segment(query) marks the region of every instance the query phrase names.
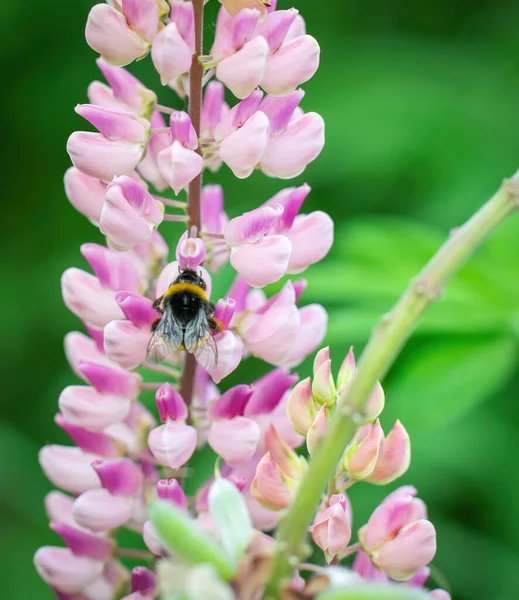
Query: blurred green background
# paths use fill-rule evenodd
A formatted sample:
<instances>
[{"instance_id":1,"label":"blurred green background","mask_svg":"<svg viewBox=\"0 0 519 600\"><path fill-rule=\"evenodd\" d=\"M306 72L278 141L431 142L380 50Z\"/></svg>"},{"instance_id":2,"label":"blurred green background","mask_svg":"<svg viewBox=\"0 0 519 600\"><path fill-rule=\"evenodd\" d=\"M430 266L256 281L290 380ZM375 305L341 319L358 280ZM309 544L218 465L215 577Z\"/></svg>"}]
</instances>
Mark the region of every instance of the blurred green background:
<instances>
[{"instance_id":1,"label":"blurred green background","mask_svg":"<svg viewBox=\"0 0 519 600\"><path fill-rule=\"evenodd\" d=\"M305 89L304 109L320 111L327 123L327 144L320 158L295 183L309 182L313 189L305 210L326 209L337 223L335 247L326 262L307 273L310 285L302 300L323 302L330 312L329 342L337 368L351 343L359 353L379 315L387 311L408 282L444 239L451 227L461 224L519 165L518 107L519 103L519 5L511 0L441 0L418 3L407 0L368 2L303 0L296 3L322 47L322 67ZM58 281L67 266L85 264L78 251L81 242L100 241L100 234L66 202L61 176L70 163L64 147L69 133L84 126L72 107L86 101L86 85L99 75L82 33L91 1L48 0L30 3L0 2L0 62L2 75L3 203L1 327L3 367L0 425L0 529L4 553L0 563L3 598L45 600L53 596L32 569L32 555L38 546L59 541L48 528L41 501L50 487L37 464L37 451L44 443L66 441L53 422L60 389L75 381L62 354L63 335L79 324L63 305ZM437 571L449 582L456 600L511 600L519 597L519 381L517 353L519 326L519 216L494 237L460 274L411 340L385 383L387 406L382 423L387 429L398 416L412 435L412 467L400 483L415 483L438 530ZM236 182L224 168L216 177L224 183L228 212L233 216L264 201L284 185L261 174ZM361 526L387 490L360 484L351 491L356 526ZM131 70L156 89L160 88L147 59ZM229 382L250 381L258 371L258 364L250 361ZM161 88L159 98L163 104L174 103L172 91ZM166 223L162 231L169 241L177 234ZM218 2L211 0L207 11L214 14ZM297 370L306 377L309 363ZM206 33L213 31L209 16Z\"/></svg>"}]
</instances>

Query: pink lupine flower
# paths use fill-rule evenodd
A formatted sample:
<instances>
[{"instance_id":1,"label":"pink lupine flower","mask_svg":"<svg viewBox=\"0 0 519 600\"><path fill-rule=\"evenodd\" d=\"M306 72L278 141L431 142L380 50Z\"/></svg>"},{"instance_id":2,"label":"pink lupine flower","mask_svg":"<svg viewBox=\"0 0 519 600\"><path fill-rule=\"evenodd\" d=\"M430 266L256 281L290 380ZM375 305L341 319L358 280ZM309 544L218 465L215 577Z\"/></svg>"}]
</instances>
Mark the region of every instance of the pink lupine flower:
<instances>
[{"instance_id":1,"label":"pink lupine flower","mask_svg":"<svg viewBox=\"0 0 519 600\"><path fill-rule=\"evenodd\" d=\"M363 479L368 477L373 471L377 463L382 442L384 439L384 433L377 418L373 425L367 425L359 429L346 449L343 460L343 465L348 474L356 479Z\"/></svg>"},{"instance_id":2,"label":"pink lupine flower","mask_svg":"<svg viewBox=\"0 0 519 600\"><path fill-rule=\"evenodd\" d=\"M121 450L119 444L107 434L103 432L93 432L77 425L75 425L66 420L61 413L57 413L55 417L56 424L66 432L72 440L82 451L99 455L105 457L114 457L119 455Z\"/></svg>"},{"instance_id":3,"label":"pink lupine flower","mask_svg":"<svg viewBox=\"0 0 519 600\"><path fill-rule=\"evenodd\" d=\"M183 270L187 268L191 269L195 269L204 261L206 254L206 250L204 242L199 237L189 237L186 231L181 237L177 245L176 252L176 258L179 263L180 269Z\"/></svg>"},{"instance_id":4,"label":"pink lupine flower","mask_svg":"<svg viewBox=\"0 0 519 600\"><path fill-rule=\"evenodd\" d=\"M189 71L191 65L193 50L186 42L180 32L176 23L172 21L162 29L156 37L153 43L151 53L153 63L160 76L162 85L166 85L175 80L181 75Z\"/></svg>"},{"instance_id":5,"label":"pink lupine flower","mask_svg":"<svg viewBox=\"0 0 519 600\"><path fill-rule=\"evenodd\" d=\"M58 591L65 594L74 594L81 591L85 586L93 581L100 576L103 570L103 563L100 561L74 555L69 548L62 548L46 546L39 549L34 556L35 567L42 578L52 587Z\"/></svg>"},{"instance_id":6,"label":"pink lupine flower","mask_svg":"<svg viewBox=\"0 0 519 600\"><path fill-rule=\"evenodd\" d=\"M115 65L125 65L135 60L143 57L149 52L150 46L157 32L159 23L159 8L156 0L127 0L121 4L122 12L111 6L100 4L94 6L89 13L86 29L86 39L91 48L98 52L106 62Z\"/></svg>"},{"instance_id":7,"label":"pink lupine flower","mask_svg":"<svg viewBox=\"0 0 519 600\"><path fill-rule=\"evenodd\" d=\"M422 501L416 498L416 490L411 486L404 486L389 495L372 514L367 524L360 529L358 535L363 549L370 557L375 566L385 572L393 579L402 580L408 579L414 575L418 569L428 564L433 558L436 551L436 535L434 527L426 518L426 508Z\"/></svg>"},{"instance_id":8,"label":"pink lupine flower","mask_svg":"<svg viewBox=\"0 0 519 600\"><path fill-rule=\"evenodd\" d=\"M311 380L309 377L304 380L298 382L288 397L287 408L287 414L295 431L305 436L311 427L318 410L312 394L311 384Z\"/></svg>"},{"instance_id":9,"label":"pink lupine flower","mask_svg":"<svg viewBox=\"0 0 519 600\"><path fill-rule=\"evenodd\" d=\"M104 562L111 558L115 549L115 542L108 537L96 534L81 528L71 526L62 522L54 521L50 521L50 528L57 533L76 556L80 556Z\"/></svg>"},{"instance_id":10,"label":"pink lupine flower","mask_svg":"<svg viewBox=\"0 0 519 600\"><path fill-rule=\"evenodd\" d=\"M100 487L100 483L96 474L91 465L93 461L101 458L96 455L83 452L79 448L54 445L49 445L42 448L39 454L39 461L42 468L49 480L58 487L76 494L92 489Z\"/></svg>"},{"instance_id":11,"label":"pink lupine flower","mask_svg":"<svg viewBox=\"0 0 519 600\"><path fill-rule=\"evenodd\" d=\"M186 406L180 395L168 384L163 384L156 394L156 399L160 412L161 420L164 424L154 429L149 433L148 442L150 450L159 463L174 469L180 468L189 460L196 447L196 430L185 422L188 415Z\"/></svg>"},{"instance_id":12,"label":"pink lupine flower","mask_svg":"<svg viewBox=\"0 0 519 600\"><path fill-rule=\"evenodd\" d=\"M312 527L310 528L314 541L325 553L326 561L329 563L338 555L345 551L348 544L351 538L351 527L352 515L351 506L346 495L342 494L331 495L329 502L325 505L321 507L320 511L316 514Z\"/></svg>"},{"instance_id":13,"label":"pink lupine flower","mask_svg":"<svg viewBox=\"0 0 519 600\"><path fill-rule=\"evenodd\" d=\"M230 263L249 284L257 287L261 287L279 280L286 272L292 248L289 239L282 235L268 235L283 213L283 207L279 204L271 204L244 214L229 221L224 230L224 238L227 244L231 248Z\"/></svg>"},{"instance_id":14,"label":"pink lupine flower","mask_svg":"<svg viewBox=\"0 0 519 600\"><path fill-rule=\"evenodd\" d=\"M124 525L130 521L132 516L134 506L134 502L133 498L125 496L118 496L110 494L106 489L101 489L97 490L89 490L84 492L75 500L73 512L76 522L81 526L95 532L106 532L110 530Z\"/></svg>"},{"instance_id":15,"label":"pink lupine flower","mask_svg":"<svg viewBox=\"0 0 519 600\"><path fill-rule=\"evenodd\" d=\"M74 425L85 427L90 431L102 431L106 428L124 419L129 415L131 406L130 399L123 397L106 394L101 394L92 387L84 386L67 386L62 392L59 398L59 404L60 410L66 420Z\"/></svg>"},{"instance_id":16,"label":"pink lupine flower","mask_svg":"<svg viewBox=\"0 0 519 600\"><path fill-rule=\"evenodd\" d=\"M128 250L149 240L154 230L163 220L164 207L141 185L131 177L122 176L116 178L108 185L100 219L100 229L107 237L107 241L111 247L121 251Z\"/></svg>"},{"instance_id":17,"label":"pink lupine flower","mask_svg":"<svg viewBox=\"0 0 519 600\"><path fill-rule=\"evenodd\" d=\"M104 203L106 188L106 184L95 178L85 174L74 167L70 167L66 172L64 177L65 189L66 194L71 204L81 213L96 225L100 224L99 223L102 207Z\"/></svg>"},{"instance_id":18,"label":"pink lupine flower","mask_svg":"<svg viewBox=\"0 0 519 600\"><path fill-rule=\"evenodd\" d=\"M189 117L185 112L175 111L171 114L170 123L170 133L171 145L160 151L157 156L157 163L162 176L177 194L193 180L201 172L203 165L203 158L195 151L198 147L198 139Z\"/></svg>"}]
</instances>

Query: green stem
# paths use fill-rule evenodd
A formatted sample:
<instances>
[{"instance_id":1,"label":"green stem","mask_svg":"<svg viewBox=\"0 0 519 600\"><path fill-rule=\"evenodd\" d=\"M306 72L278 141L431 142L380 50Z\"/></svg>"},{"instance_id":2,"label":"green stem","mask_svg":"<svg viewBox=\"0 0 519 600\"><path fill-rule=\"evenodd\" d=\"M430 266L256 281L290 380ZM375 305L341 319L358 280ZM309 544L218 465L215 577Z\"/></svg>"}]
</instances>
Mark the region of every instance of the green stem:
<instances>
[{"instance_id":1,"label":"green stem","mask_svg":"<svg viewBox=\"0 0 519 600\"><path fill-rule=\"evenodd\" d=\"M511 179L505 181L493 197L461 227L452 231L447 241L412 282L391 311L385 315L374 331L359 361L358 368L351 385L343 397L339 399L337 408L329 424L327 434L312 459L291 508L279 524L277 539L277 549L265 598L278 598L280 591L280 583L291 576L292 572L306 552L305 539L323 491L332 476L347 444L357 427L363 407L377 381L381 379L393 363L424 312L435 301L440 298L446 283L484 241L519 205L519 172Z\"/></svg>"}]
</instances>

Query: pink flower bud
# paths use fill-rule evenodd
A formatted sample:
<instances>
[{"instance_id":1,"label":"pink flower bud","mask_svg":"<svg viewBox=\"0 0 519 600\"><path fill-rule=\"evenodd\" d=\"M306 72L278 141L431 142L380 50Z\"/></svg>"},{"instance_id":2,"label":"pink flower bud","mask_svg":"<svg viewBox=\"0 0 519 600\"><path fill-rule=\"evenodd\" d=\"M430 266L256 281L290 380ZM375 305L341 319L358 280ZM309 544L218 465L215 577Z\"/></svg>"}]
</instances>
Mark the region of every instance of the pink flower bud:
<instances>
[{"instance_id":1,"label":"pink flower bud","mask_svg":"<svg viewBox=\"0 0 519 600\"><path fill-rule=\"evenodd\" d=\"M136 327L151 330L151 326L154 321L160 317L160 313L153 308L153 304L151 300L141 295L130 292L120 292L115 295L115 299L127 319L131 321Z\"/></svg>"},{"instance_id":2,"label":"pink flower bud","mask_svg":"<svg viewBox=\"0 0 519 600\"><path fill-rule=\"evenodd\" d=\"M269 121L267 117L264 113L258 111L247 120L240 129L238 129L226 137L220 142L219 151L219 157L233 172L237 178L242 179L249 176L264 157L265 152L269 143ZM266 164L270 164L269 160Z\"/></svg>"},{"instance_id":3,"label":"pink flower bud","mask_svg":"<svg viewBox=\"0 0 519 600\"><path fill-rule=\"evenodd\" d=\"M61 280L62 292L65 304L69 310L86 323L96 328L103 328L110 320L122 318L122 313L115 301L113 291L103 287L96 277L77 268L69 268L64 273Z\"/></svg>"},{"instance_id":4,"label":"pink flower bud","mask_svg":"<svg viewBox=\"0 0 519 600\"><path fill-rule=\"evenodd\" d=\"M82 527L89 529L94 532L105 532L123 526L131 520L134 504L134 499L130 497L112 495L105 489L90 490L83 493L75 500L73 511L74 517L77 523Z\"/></svg>"},{"instance_id":5,"label":"pink flower bud","mask_svg":"<svg viewBox=\"0 0 519 600\"><path fill-rule=\"evenodd\" d=\"M78 448L55 445L48 445L41 449L39 455L39 462L45 474L52 483L58 487L76 494L92 489L100 487L98 478L91 466L91 462L99 458L97 455L86 453Z\"/></svg>"},{"instance_id":6,"label":"pink flower bud","mask_svg":"<svg viewBox=\"0 0 519 600\"><path fill-rule=\"evenodd\" d=\"M267 426L264 438L265 448L281 471L288 476L295 480L299 480L305 472L307 466L304 457L298 456L288 445L282 438L276 430L272 423Z\"/></svg>"},{"instance_id":7,"label":"pink flower bud","mask_svg":"<svg viewBox=\"0 0 519 600\"><path fill-rule=\"evenodd\" d=\"M319 65L320 46L314 38L308 35L304 35L281 45L280 49L269 57L264 77L261 86L270 94L283 96L294 90L313 76Z\"/></svg>"},{"instance_id":8,"label":"pink flower bud","mask_svg":"<svg viewBox=\"0 0 519 600\"><path fill-rule=\"evenodd\" d=\"M161 175L177 194L199 175L203 167L203 159L198 153L191 149L185 147L178 141L174 141L172 145L159 152L157 157L157 161Z\"/></svg>"},{"instance_id":9,"label":"pink flower bud","mask_svg":"<svg viewBox=\"0 0 519 600\"><path fill-rule=\"evenodd\" d=\"M165 422L168 418L174 421L179 420L185 421L188 416L188 410L186 405L180 394L168 383L164 383L156 392L155 398L161 421Z\"/></svg>"},{"instance_id":10,"label":"pink flower bud","mask_svg":"<svg viewBox=\"0 0 519 600\"><path fill-rule=\"evenodd\" d=\"M288 417L295 430L302 435L306 435L313 422L317 409L312 395L310 378L307 378L296 384L288 399L287 408Z\"/></svg>"},{"instance_id":11,"label":"pink flower bud","mask_svg":"<svg viewBox=\"0 0 519 600\"><path fill-rule=\"evenodd\" d=\"M319 444L326 434L327 426L327 421L326 406L322 406L317 413L307 433L307 446L309 454L311 455L315 453Z\"/></svg>"},{"instance_id":12,"label":"pink flower bud","mask_svg":"<svg viewBox=\"0 0 519 600\"><path fill-rule=\"evenodd\" d=\"M182 508L187 509L187 499L180 485L176 479L162 479L157 482L156 488L159 499L170 501Z\"/></svg>"},{"instance_id":13,"label":"pink flower bud","mask_svg":"<svg viewBox=\"0 0 519 600\"><path fill-rule=\"evenodd\" d=\"M160 76L162 85L167 85L183 74L188 72L191 66L192 56L192 50L180 34L176 23L172 21L160 31L154 40L151 51L152 60L155 67Z\"/></svg>"},{"instance_id":14,"label":"pink flower bud","mask_svg":"<svg viewBox=\"0 0 519 600\"><path fill-rule=\"evenodd\" d=\"M79 131L72 133L67 142L67 151L75 167L85 174L109 183L114 177L131 174L143 156L145 146L139 142L120 140L112 140L107 138L100 133Z\"/></svg>"},{"instance_id":15,"label":"pink flower bud","mask_svg":"<svg viewBox=\"0 0 519 600\"><path fill-rule=\"evenodd\" d=\"M320 346L325 336L328 323L328 315L325 309L319 304L312 304L304 307L298 310L300 321L300 326L297 335L293 341L291 350L283 362L283 366L289 368L299 365L305 358L314 352L316 348Z\"/></svg>"},{"instance_id":16,"label":"pink flower bud","mask_svg":"<svg viewBox=\"0 0 519 600\"><path fill-rule=\"evenodd\" d=\"M107 490L111 495L135 496L140 492L142 484L142 474L140 470L133 461L127 458L119 458L110 460L98 460L93 462L92 465L100 480L103 488Z\"/></svg>"},{"instance_id":17,"label":"pink flower bud","mask_svg":"<svg viewBox=\"0 0 519 600\"><path fill-rule=\"evenodd\" d=\"M149 52L149 42L129 26L125 16L110 6L103 4L98 4L93 7L89 13L86 28L86 36L87 42L92 49L98 52L107 63L123 66L137 59L144 57Z\"/></svg>"},{"instance_id":18,"label":"pink flower bud","mask_svg":"<svg viewBox=\"0 0 519 600\"><path fill-rule=\"evenodd\" d=\"M409 436L401 423L397 420L387 437L383 439L380 447L378 459L375 468L367 478L367 481L380 485L385 485L392 482L403 474L408 469L410 462L410 441Z\"/></svg>"},{"instance_id":19,"label":"pink flower bud","mask_svg":"<svg viewBox=\"0 0 519 600\"><path fill-rule=\"evenodd\" d=\"M235 53L225 58L218 63L216 70L216 77L225 84L237 98L244 99L263 81L266 69L269 50L268 42L262 36L256 36Z\"/></svg>"},{"instance_id":20,"label":"pink flower bud","mask_svg":"<svg viewBox=\"0 0 519 600\"><path fill-rule=\"evenodd\" d=\"M147 346L151 335L149 330L137 327L129 321L113 320L105 327L104 334L105 351L109 359L115 362L125 369L134 369L146 361Z\"/></svg>"},{"instance_id":21,"label":"pink flower bud","mask_svg":"<svg viewBox=\"0 0 519 600\"><path fill-rule=\"evenodd\" d=\"M225 420L214 422L211 427L208 433L208 443L214 451L222 457L229 466L233 467L248 463L257 450L260 434L260 429L257 423L245 417L238 416L230 420Z\"/></svg>"},{"instance_id":22,"label":"pink flower bud","mask_svg":"<svg viewBox=\"0 0 519 600\"><path fill-rule=\"evenodd\" d=\"M181 237L177 245L176 252L176 258L179 263L181 271L187 268L192 269L196 269L203 261L206 255L206 249L203 240L197 237L189 237L187 230Z\"/></svg>"},{"instance_id":23,"label":"pink flower bud","mask_svg":"<svg viewBox=\"0 0 519 600\"><path fill-rule=\"evenodd\" d=\"M60 592L67 594L74 594L81 591L84 587L100 576L103 570L103 563L100 561L74 555L70 549L46 546L39 549L34 556L34 563L38 573L46 583Z\"/></svg>"},{"instance_id":24,"label":"pink flower bud","mask_svg":"<svg viewBox=\"0 0 519 600\"><path fill-rule=\"evenodd\" d=\"M436 534L433 525L427 520L425 507L421 501L415 498L416 490L407 485L389 495L373 513L367 524L358 531L359 539L364 551L370 556L375 566L389 575L392 579L401 580L409 579L417 570L426 565L432 560L436 551Z\"/></svg>"},{"instance_id":25,"label":"pink flower bud","mask_svg":"<svg viewBox=\"0 0 519 600\"><path fill-rule=\"evenodd\" d=\"M308 113L300 117L294 117L287 126L284 131L272 136L261 160L260 168L265 174L282 179L287 179L295 177L303 172L307 165L319 155L324 145L324 122L321 116L316 113Z\"/></svg>"},{"instance_id":26,"label":"pink flower bud","mask_svg":"<svg viewBox=\"0 0 519 600\"><path fill-rule=\"evenodd\" d=\"M64 418L71 424L86 428L91 431L101 431L107 427L122 420L130 413L130 399L112 395L101 395L93 388L85 386L68 386L62 392L59 398L59 406Z\"/></svg>"},{"instance_id":27,"label":"pink flower bud","mask_svg":"<svg viewBox=\"0 0 519 600\"><path fill-rule=\"evenodd\" d=\"M331 495L327 508L318 512L310 529L315 542L325 553L326 562L330 563L337 556L344 552L351 538L351 507L346 496L343 494Z\"/></svg>"},{"instance_id":28,"label":"pink flower bud","mask_svg":"<svg viewBox=\"0 0 519 600\"><path fill-rule=\"evenodd\" d=\"M163 206L152 197L144 187L130 177L122 176L114 179L107 189L105 203L101 212L100 225L101 231L107 236L109 245L118 250L128 250L139 244L143 243L149 240L154 230L163 220Z\"/></svg>"},{"instance_id":29,"label":"pink flower bud","mask_svg":"<svg viewBox=\"0 0 519 600\"><path fill-rule=\"evenodd\" d=\"M314 375L312 386L312 393L316 402L323 405L332 406L336 403L336 391L332 373L331 370L331 360L327 360L322 364Z\"/></svg>"},{"instance_id":30,"label":"pink flower bud","mask_svg":"<svg viewBox=\"0 0 519 600\"><path fill-rule=\"evenodd\" d=\"M93 125L101 133L107 138L113 140L123 140L137 142L142 144L146 142L148 136L150 125L149 121L135 116L131 113L110 110L90 104L76 106L75 111Z\"/></svg>"},{"instance_id":31,"label":"pink flower bud","mask_svg":"<svg viewBox=\"0 0 519 600\"><path fill-rule=\"evenodd\" d=\"M159 463L174 469L177 469L186 464L196 448L197 438L196 430L192 427L180 421L173 421L169 420L164 424L150 431L148 438L148 444L152 453Z\"/></svg>"},{"instance_id":32,"label":"pink flower bud","mask_svg":"<svg viewBox=\"0 0 519 600\"><path fill-rule=\"evenodd\" d=\"M60 522L52 521L49 527L58 534L63 539L65 543L76 556L86 557L104 562L110 559L114 552L115 548L115 542L110 538L99 536L89 532Z\"/></svg>"},{"instance_id":33,"label":"pink flower bud","mask_svg":"<svg viewBox=\"0 0 519 600\"><path fill-rule=\"evenodd\" d=\"M235 312L236 303L233 298L228 298L224 299L219 299L216 305L214 313L214 318L218 321L222 323L224 329L228 329Z\"/></svg>"},{"instance_id":34,"label":"pink flower bud","mask_svg":"<svg viewBox=\"0 0 519 600\"><path fill-rule=\"evenodd\" d=\"M215 383L219 383L222 379L234 371L238 366L241 360L243 353L243 343L240 337L227 330L216 335L214 339L216 343L218 354L218 361L216 367L208 371ZM197 359L202 367L207 368L202 363Z\"/></svg>"},{"instance_id":35,"label":"pink flower bud","mask_svg":"<svg viewBox=\"0 0 519 600\"><path fill-rule=\"evenodd\" d=\"M138 592L145 596L155 597L156 583L156 574L145 567L142 566L138 566L133 568L131 576L131 592Z\"/></svg>"},{"instance_id":36,"label":"pink flower bud","mask_svg":"<svg viewBox=\"0 0 519 600\"><path fill-rule=\"evenodd\" d=\"M384 438L384 434L382 429L378 420L372 425L367 425L359 429L350 443L347 447L343 459L343 465L348 474L356 479L365 479L372 473L376 465Z\"/></svg>"},{"instance_id":37,"label":"pink flower bud","mask_svg":"<svg viewBox=\"0 0 519 600\"><path fill-rule=\"evenodd\" d=\"M66 194L70 202L78 211L89 219L93 224L98 225L105 196L106 185L98 179L89 176L83 173L74 167L70 167L65 173L64 180Z\"/></svg>"},{"instance_id":38,"label":"pink flower bud","mask_svg":"<svg viewBox=\"0 0 519 600\"><path fill-rule=\"evenodd\" d=\"M114 457L119 455L120 449L116 442L107 435L100 432L92 432L76 425L69 423L59 412L55 417L56 424L64 430L78 447L85 452L93 453L106 457Z\"/></svg>"},{"instance_id":39,"label":"pink flower bud","mask_svg":"<svg viewBox=\"0 0 519 600\"><path fill-rule=\"evenodd\" d=\"M123 290L137 292L141 291L141 284L138 272L130 257L126 254L120 253L98 244L88 243L81 246L81 253L89 263L91 267L102 286L116 291Z\"/></svg>"},{"instance_id":40,"label":"pink flower bud","mask_svg":"<svg viewBox=\"0 0 519 600\"><path fill-rule=\"evenodd\" d=\"M250 489L252 495L262 506L271 510L281 510L290 506L298 486L298 482L289 477L277 466L269 452L260 461L257 466L255 476Z\"/></svg>"},{"instance_id":41,"label":"pink flower bud","mask_svg":"<svg viewBox=\"0 0 519 600\"><path fill-rule=\"evenodd\" d=\"M341 393L350 383L355 373L356 367L355 359L353 351L353 347L350 347L349 351L343 362L340 367L337 379L337 384L338 392Z\"/></svg>"}]
</instances>

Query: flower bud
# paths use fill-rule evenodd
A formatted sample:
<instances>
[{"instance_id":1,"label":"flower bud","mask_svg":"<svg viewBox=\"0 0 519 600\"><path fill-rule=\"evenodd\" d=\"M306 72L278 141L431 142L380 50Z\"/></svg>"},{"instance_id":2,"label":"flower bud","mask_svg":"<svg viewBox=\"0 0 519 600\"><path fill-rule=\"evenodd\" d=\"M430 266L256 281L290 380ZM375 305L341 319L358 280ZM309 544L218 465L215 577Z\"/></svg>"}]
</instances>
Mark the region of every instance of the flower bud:
<instances>
[{"instance_id":1,"label":"flower bud","mask_svg":"<svg viewBox=\"0 0 519 600\"><path fill-rule=\"evenodd\" d=\"M201 137L208 138L214 137L214 132L216 127L221 120L225 109L224 88L220 82L216 81L211 81L205 86L201 111ZM216 229L209 227L208 229L204 224L203 229L213 232L217 232ZM212 187L217 187L221 189L220 186L205 186L205 188ZM202 199L202 214L204 204ZM202 222L204 222L203 213L202 215Z\"/></svg>"},{"instance_id":2,"label":"flower bud","mask_svg":"<svg viewBox=\"0 0 519 600\"><path fill-rule=\"evenodd\" d=\"M100 487L99 479L92 468L90 463L99 458L97 455L84 452L78 448L55 445L48 445L41 449L39 455L39 462L45 474L54 485L72 493L77 494L89 490Z\"/></svg>"},{"instance_id":3,"label":"flower bud","mask_svg":"<svg viewBox=\"0 0 519 600\"><path fill-rule=\"evenodd\" d=\"M359 429L346 449L343 459L343 467L352 478L359 479L365 479L372 473L376 466L379 455L380 449L384 439L384 434L382 429L378 420L372 425L367 425Z\"/></svg>"},{"instance_id":4,"label":"flower bud","mask_svg":"<svg viewBox=\"0 0 519 600\"><path fill-rule=\"evenodd\" d=\"M73 511L74 517L77 523L82 527L89 529L94 532L105 532L123 526L131 520L134 504L134 498L123 496L115 496L111 494L105 489L90 490L83 493L75 500Z\"/></svg>"},{"instance_id":5,"label":"flower bud","mask_svg":"<svg viewBox=\"0 0 519 600\"><path fill-rule=\"evenodd\" d=\"M105 195L106 185L98 179L90 176L83 173L75 167L70 167L65 173L64 179L65 191L70 203L93 223L98 226Z\"/></svg>"},{"instance_id":6,"label":"flower bud","mask_svg":"<svg viewBox=\"0 0 519 600\"><path fill-rule=\"evenodd\" d=\"M131 249L135 246L149 240L155 228L162 222L164 214L162 204L156 201L146 189L131 177L121 176L114 179L107 188L105 203L102 210L100 220L100 229L107 237L109 245L115 249L122 251Z\"/></svg>"},{"instance_id":7,"label":"flower bud","mask_svg":"<svg viewBox=\"0 0 519 600\"><path fill-rule=\"evenodd\" d=\"M140 470L133 461L127 458L119 458L110 460L98 460L93 462L92 466L99 478L103 487L112 495L135 496L140 492L143 478Z\"/></svg>"},{"instance_id":8,"label":"flower bud","mask_svg":"<svg viewBox=\"0 0 519 600\"><path fill-rule=\"evenodd\" d=\"M63 523L51 521L50 528L59 535L74 554L74 555L93 559L104 562L110 559L114 552L115 547L115 543L112 539L94 534L85 530L79 529Z\"/></svg>"},{"instance_id":9,"label":"flower bud","mask_svg":"<svg viewBox=\"0 0 519 600\"><path fill-rule=\"evenodd\" d=\"M187 499L179 483L176 479L162 479L157 482L156 488L159 499L169 501L182 508L187 509Z\"/></svg>"},{"instance_id":10,"label":"flower bud","mask_svg":"<svg viewBox=\"0 0 519 600\"><path fill-rule=\"evenodd\" d=\"M306 437L307 446L309 454L311 455L315 453L320 442L326 434L327 426L327 416L326 412L327 410L326 406L321 406L308 431Z\"/></svg>"},{"instance_id":11,"label":"flower bud","mask_svg":"<svg viewBox=\"0 0 519 600\"><path fill-rule=\"evenodd\" d=\"M155 398L161 422L165 422L168 419L185 421L188 416L188 409L181 395L168 383L165 383L156 391Z\"/></svg>"},{"instance_id":12,"label":"flower bud","mask_svg":"<svg viewBox=\"0 0 519 600\"><path fill-rule=\"evenodd\" d=\"M181 271L187 268L195 270L203 261L206 255L206 249L203 240L197 237L189 237L188 232L184 232L177 245L176 252L176 258L179 263Z\"/></svg>"},{"instance_id":13,"label":"flower bud","mask_svg":"<svg viewBox=\"0 0 519 600\"><path fill-rule=\"evenodd\" d=\"M160 464L167 466L173 469L177 469L186 464L196 448L197 438L196 430L192 427L180 421L174 421L168 420L166 423L150 431L148 438L148 445L153 455Z\"/></svg>"},{"instance_id":14,"label":"flower bud","mask_svg":"<svg viewBox=\"0 0 519 600\"><path fill-rule=\"evenodd\" d=\"M314 376L312 384L312 393L315 401L322 405L333 406L336 401L336 391L331 369L331 360L327 360L321 364Z\"/></svg>"},{"instance_id":15,"label":"flower bud","mask_svg":"<svg viewBox=\"0 0 519 600\"><path fill-rule=\"evenodd\" d=\"M344 552L351 538L351 507L346 496L343 494L331 495L327 508L321 509L316 515L312 527L310 528L314 541L325 553L326 562L330 563L336 556Z\"/></svg>"},{"instance_id":16,"label":"flower bud","mask_svg":"<svg viewBox=\"0 0 519 600\"><path fill-rule=\"evenodd\" d=\"M353 347L350 347L348 353L340 367L337 379L337 388L339 393L343 392L347 387L350 383L355 373L356 367L355 359L353 351Z\"/></svg>"},{"instance_id":17,"label":"flower bud","mask_svg":"<svg viewBox=\"0 0 519 600\"><path fill-rule=\"evenodd\" d=\"M60 592L66 594L74 594L81 591L84 587L100 576L103 570L103 563L100 561L74 555L70 549L46 546L39 549L34 556L34 563L38 573L46 583Z\"/></svg>"},{"instance_id":18,"label":"flower bud","mask_svg":"<svg viewBox=\"0 0 519 600\"><path fill-rule=\"evenodd\" d=\"M317 409L313 398L311 389L310 378L307 378L296 384L288 399L287 408L288 416L295 430L302 435L306 435L311 426L314 419L317 413Z\"/></svg>"},{"instance_id":19,"label":"flower bud","mask_svg":"<svg viewBox=\"0 0 519 600\"><path fill-rule=\"evenodd\" d=\"M56 490L52 490L45 497L44 501L46 514L49 520L66 524L73 527L77 525L74 520L72 511L73 507L74 499L66 494Z\"/></svg>"},{"instance_id":20,"label":"flower bud","mask_svg":"<svg viewBox=\"0 0 519 600\"><path fill-rule=\"evenodd\" d=\"M156 574L145 567L141 566L138 566L133 568L131 576L131 592L138 592L145 596L155 597L156 585Z\"/></svg>"},{"instance_id":21,"label":"flower bud","mask_svg":"<svg viewBox=\"0 0 519 600\"><path fill-rule=\"evenodd\" d=\"M392 482L403 474L408 469L410 462L410 441L409 436L401 423L397 420L387 437L383 439L380 446L378 458L374 469L365 480L378 485L385 485Z\"/></svg>"},{"instance_id":22,"label":"flower bud","mask_svg":"<svg viewBox=\"0 0 519 600\"><path fill-rule=\"evenodd\" d=\"M436 551L436 535L434 527L426 518L426 510L423 502L415 498L416 490L410 486L404 486L389 495L377 508L370 517L368 524L362 527L358 533L360 542L363 549L370 557L376 567L389 575L392 579L401 580L408 579L414 575L418 569L428 564L433 558Z\"/></svg>"}]
</instances>

